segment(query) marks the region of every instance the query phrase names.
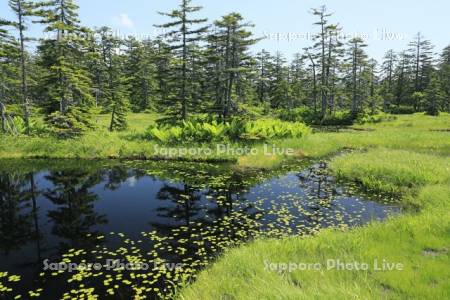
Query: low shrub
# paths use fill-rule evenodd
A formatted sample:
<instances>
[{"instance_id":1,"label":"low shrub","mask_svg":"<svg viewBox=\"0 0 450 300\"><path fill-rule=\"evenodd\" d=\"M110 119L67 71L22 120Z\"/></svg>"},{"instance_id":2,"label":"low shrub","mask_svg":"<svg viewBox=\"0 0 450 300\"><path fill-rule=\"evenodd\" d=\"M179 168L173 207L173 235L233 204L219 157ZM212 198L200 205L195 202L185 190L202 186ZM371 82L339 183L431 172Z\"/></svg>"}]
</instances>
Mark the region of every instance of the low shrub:
<instances>
[{"instance_id":1,"label":"low shrub","mask_svg":"<svg viewBox=\"0 0 450 300\"><path fill-rule=\"evenodd\" d=\"M49 128L50 133L60 138L72 138L77 137L81 135L86 131L95 128L90 119L91 112L81 108L71 107L65 115L59 112L55 112L49 115L44 119Z\"/></svg>"},{"instance_id":2,"label":"low shrub","mask_svg":"<svg viewBox=\"0 0 450 300\"><path fill-rule=\"evenodd\" d=\"M219 122L215 120L207 122L196 120L184 121L179 125L169 126L171 125L155 125L148 128L145 134L145 138L156 141L163 144L186 143L203 143L246 140L252 140L261 141L288 138L300 138L310 133L310 129L304 123L296 122L284 122L280 120L270 119L263 119L255 121L248 121L236 118L228 122Z\"/></svg>"},{"instance_id":3,"label":"low shrub","mask_svg":"<svg viewBox=\"0 0 450 300\"><path fill-rule=\"evenodd\" d=\"M318 111L317 113L312 110L305 108L294 108L296 109L283 110L278 113L278 116L281 120L293 122L303 122L309 125L337 126L348 126L353 125L355 119L350 112L344 111L338 111L324 117Z\"/></svg>"},{"instance_id":4,"label":"low shrub","mask_svg":"<svg viewBox=\"0 0 450 300\"><path fill-rule=\"evenodd\" d=\"M404 106L400 105L402 106L393 106L389 108L389 112L392 114L401 114L399 115L408 114L412 114L416 113L414 107L410 106Z\"/></svg>"},{"instance_id":5,"label":"low shrub","mask_svg":"<svg viewBox=\"0 0 450 300\"><path fill-rule=\"evenodd\" d=\"M389 121L393 121L397 119L397 117L395 116L384 113L380 113L373 115L369 114L365 114L360 116L357 121L360 124L372 123L372 124Z\"/></svg>"},{"instance_id":6,"label":"low shrub","mask_svg":"<svg viewBox=\"0 0 450 300\"><path fill-rule=\"evenodd\" d=\"M369 123L378 123L384 121L390 121L395 120L396 117L385 113L370 114L372 113L366 111L359 113L355 118L350 111L337 111L330 115L324 117L319 113L315 113L311 110L306 108L295 108L297 109L283 110L278 113L278 117L282 120L292 122L303 122L309 125L328 126L350 126L356 123L360 124Z\"/></svg>"}]
</instances>

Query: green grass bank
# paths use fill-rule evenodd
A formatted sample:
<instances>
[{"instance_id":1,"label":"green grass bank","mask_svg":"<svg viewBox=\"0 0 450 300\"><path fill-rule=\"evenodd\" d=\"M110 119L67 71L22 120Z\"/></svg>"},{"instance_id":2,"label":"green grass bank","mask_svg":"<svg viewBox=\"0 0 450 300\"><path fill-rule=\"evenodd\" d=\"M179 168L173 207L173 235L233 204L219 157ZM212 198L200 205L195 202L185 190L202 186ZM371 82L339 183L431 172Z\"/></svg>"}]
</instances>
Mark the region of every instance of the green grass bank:
<instances>
[{"instance_id":1,"label":"green grass bank","mask_svg":"<svg viewBox=\"0 0 450 300\"><path fill-rule=\"evenodd\" d=\"M405 213L382 223L375 223L348 231L328 229L315 236L304 238L294 237L281 240L258 240L239 248L229 250L212 266L201 273L195 282L179 292L178 299L448 299L450 295L450 187L450 133L444 130L450 126L448 116L433 119L423 116L400 116L397 121L359 127L364 131L337 133L319 133L298 144L307 156L319 157L344 147L358 149L352 153L338 156L331 160L331 169L338 178L358 182L375 193L388 193L396 195L399 202L406 207ZM328 267L329 260L352 264L365 263L370 267L366 270L351 270ZM319 264L321 269L308 267L304 270L280 270L280 264L308 265ZM401 270L387 270L394 264L401 264Z\"/></svg>"}]
</instances>

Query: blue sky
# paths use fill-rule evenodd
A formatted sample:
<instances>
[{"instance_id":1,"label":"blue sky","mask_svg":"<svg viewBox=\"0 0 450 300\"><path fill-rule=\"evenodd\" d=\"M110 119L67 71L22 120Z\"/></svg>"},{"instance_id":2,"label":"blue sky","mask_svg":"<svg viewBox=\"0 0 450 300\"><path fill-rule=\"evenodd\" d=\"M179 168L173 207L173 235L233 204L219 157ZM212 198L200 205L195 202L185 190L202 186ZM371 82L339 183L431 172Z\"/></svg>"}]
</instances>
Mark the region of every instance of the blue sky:
<instances>
[{"instance_id":1,"label":"blue sky","mask_svg":"<svg viewBox=\"0 0 450 300\"><path fill-rule=\"evenodd\" d=\"M405 49L412 38L419 31L434 43L438 52L450 43L450 0L431 0L427 1L413 0L330 0L326 1L306 0L225 0L221 1L205 0L193 0L193 3L205 7L199 16L206 17L212 21L225 14L235 11L239 12L248 20L255 24L253 31L257 37L269 37L261 42L254 48L255 52L263 48L272 52L279 51L289 58L304 47L312 44L307 35L316 32L312 23L316 20L309 12L311 8L326 5L334 15L331 20L340 24L346 35L361 35L366 38L369 45L367 50L371 56L377 59L381 59L386 50L391 48L397 51ZM154 24L164 23L167 19L158 15L156 11L168 11L180 4L178 0L77 0L80 10L80 17L84 25L92 27L106 25L124 34L151 35L157 34ZM0 17L7 18L11 17L7 4L7 0L0 0ZM35 35L39 33L35 31L31 33Z\"/></svg>"}]
</instances>

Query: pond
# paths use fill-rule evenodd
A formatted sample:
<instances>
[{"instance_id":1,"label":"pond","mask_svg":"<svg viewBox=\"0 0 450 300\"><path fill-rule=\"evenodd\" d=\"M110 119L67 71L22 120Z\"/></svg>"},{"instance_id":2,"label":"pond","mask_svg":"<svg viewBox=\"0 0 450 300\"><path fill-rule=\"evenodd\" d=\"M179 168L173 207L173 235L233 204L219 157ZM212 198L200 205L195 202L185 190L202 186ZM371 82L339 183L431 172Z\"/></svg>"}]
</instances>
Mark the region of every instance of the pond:
<instances>
[{"instance_id":1,"label":"pond","mask_svg":"<svg viewBox=\"0 0 450 300\"><path fill-rule=\"evenodd\" d=\"M225 248L243 243L255 238L313 234L326 227L345 228L362 225L374 220L381 220L401 211L393 199L382 199L365 195L355 186L337 183L329 174L326 162L311 163L299 165L287 165L276 171L239 171L228 165L193 163L155 162L47 161L0 161L0 298L14 299L14 297L47 299L74 298L125 299L147 299L169 298L179 284L195 279L196 272L212 262Z\"/></svg>"}]
</instances>

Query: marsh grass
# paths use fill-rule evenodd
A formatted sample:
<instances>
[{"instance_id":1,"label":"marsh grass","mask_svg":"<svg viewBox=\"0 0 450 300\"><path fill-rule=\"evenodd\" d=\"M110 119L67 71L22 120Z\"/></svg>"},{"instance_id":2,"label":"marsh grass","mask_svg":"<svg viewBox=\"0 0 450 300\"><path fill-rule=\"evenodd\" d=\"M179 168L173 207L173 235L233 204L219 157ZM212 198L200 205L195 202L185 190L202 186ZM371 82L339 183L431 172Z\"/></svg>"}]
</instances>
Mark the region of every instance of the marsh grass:
<instances>
[{"instance_id":1,"label":"marsh grass","mask_svg":"<svg viewBox=\"0 0 450 300\"><path fill-rule=\"evenodd\" d=\"M332 171L341 179L359 182L365 187L377 193L393 193L397 195L399 203L417 208L382 223L373 223L368 226L348 231L328 229L320 232L317 236L304 238L296 237L279 240L258 240L248 245L230 250L210 268L202 272L195 282L184 289L177 295L181 299L448 299L450 292L450 274L448 270L450 263L450 134L444 130L450 125L449 115L438 118L432 118L421 115L399 117L396 121L359 127L376 129L372 131L315 134L302 141L284 141L283 145L290 145L303 150L308 157L320 157L344 148L354 149L351 153L336 156L331 163ZM287 272L276 272L265 269L265 262L280 263L318 263L326 268L320 271L311 270ZM326 270L328 258L350 263L361 262L369 264L369 270L349 271ZM373 266L375 259L379 262L401 263L405 268L401 271L375 271Z\"/></svg>"},{"instance_id":2,"label":"marsh grass","mask_svg":"<svg viewBox=\"0 0 450 300\"><path fill-rule=\"evenodd\" d=\"M390 150L382 148L380 149L373 149L367 152L354 153L338 157L333 160L331 166L338 178L346 180L357 181L369 189L376 192L382 192L403 195L409 192L416 192L425 185L442 184L446 183L450 184L450 161L448 157L432 155L403 150Z\"/></svg>"},{"instance_id":3,"label":"marsh grass","mask_svg":"<svg viewBox=\"0 0 450 300\"><path fill-rule=\"evenodd\" d=\"M295 156L288 157L284 155L265 156L262 143L244 143L232 145L236 147L254 147L258 149L258 155L249 155L245 157L234 155L218 155L214 153L205 156L195 157L188 155L180 158L184 160L194 160L215 161L220 160L239 161L239 166L246 168L273 168L278 166L287 159L312 158L318 158L332 154L348 148L359 150L380 147L391 149L411 150L422 153L444 155L450 153L450 133L446 130L450 125L450 114L443 114L438 118L417 114L416 115L400 116L394 121L354 126L365 131L347 130L340 132L324 132L313 134L297 139L288 139L271 141L266 144L286 149L294 149ZM81 137L71 140L62 140L51 137L29 137L21 136L17 137L0 135L0 158L77 158L92 159L96 158L149 159L161 158L153 151L156 143L141 138L148 126L154 124L158 116L154 114L129 114L129 128L122 132L108 132L109 115L99 115L96 121L97 129ZM189 144L182 147L198 147L198 144ZM213 145L199 145L208 146L216 147Z\"/></svg>"}]
</instances>

